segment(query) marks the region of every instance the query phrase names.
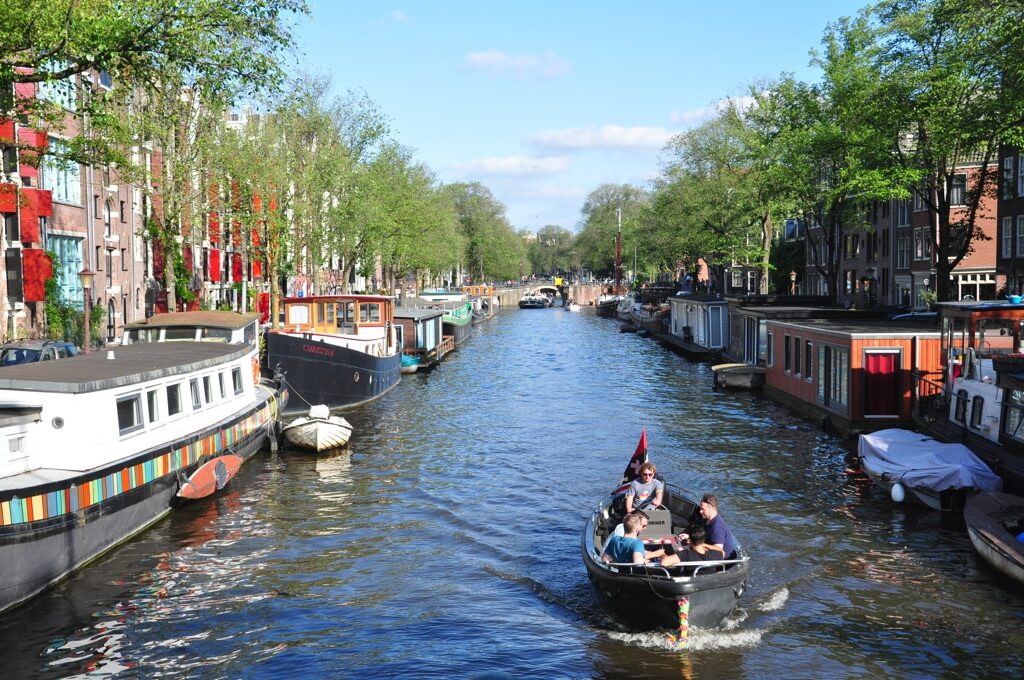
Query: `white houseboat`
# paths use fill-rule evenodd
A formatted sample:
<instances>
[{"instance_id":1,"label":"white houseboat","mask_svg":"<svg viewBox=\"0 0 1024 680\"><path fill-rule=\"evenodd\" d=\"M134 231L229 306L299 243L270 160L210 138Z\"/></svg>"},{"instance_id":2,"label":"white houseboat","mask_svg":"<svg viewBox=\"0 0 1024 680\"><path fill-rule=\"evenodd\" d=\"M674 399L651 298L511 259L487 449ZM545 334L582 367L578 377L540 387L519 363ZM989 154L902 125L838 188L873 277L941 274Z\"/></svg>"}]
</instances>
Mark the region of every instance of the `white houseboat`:
<instances>
[{"instance_id":1,"label":"white houseboat","mask_svg":"<svg viewBox=\"0 0 1024 680\"><path fill-rule=\"evenodd\" d=\"M178 499L199 498L225 486L243 462L263 445L287 393L261 384L256 346L241 344L183 342L129 345L60 362L44 362L8 367L0 375L0 611L22 602L164 516Z\"/></svg>"}]
</instances>

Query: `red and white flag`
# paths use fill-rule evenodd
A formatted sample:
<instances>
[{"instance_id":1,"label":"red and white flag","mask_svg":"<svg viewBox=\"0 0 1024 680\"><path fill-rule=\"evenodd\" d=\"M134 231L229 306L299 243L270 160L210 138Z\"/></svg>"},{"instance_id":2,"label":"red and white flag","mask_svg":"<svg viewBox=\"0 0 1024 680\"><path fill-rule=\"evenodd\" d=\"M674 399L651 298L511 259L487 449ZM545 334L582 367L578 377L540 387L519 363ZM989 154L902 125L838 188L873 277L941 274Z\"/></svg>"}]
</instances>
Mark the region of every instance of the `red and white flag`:
<instances>
[{"instance_id":1,"label":"red and white flag","mask_svg":"<svg viewBox=\"0 0 1024 680\"><path fill-rule=\"evenodd\" d=\"M639 477L640 468L647 460L647 449L646 428L643 428L640 439L634 452L629 462L624 471L622 480L619 487L612 493L615 494L625 490L626 486L635 479Z\"/></svg>"}]
</instances>

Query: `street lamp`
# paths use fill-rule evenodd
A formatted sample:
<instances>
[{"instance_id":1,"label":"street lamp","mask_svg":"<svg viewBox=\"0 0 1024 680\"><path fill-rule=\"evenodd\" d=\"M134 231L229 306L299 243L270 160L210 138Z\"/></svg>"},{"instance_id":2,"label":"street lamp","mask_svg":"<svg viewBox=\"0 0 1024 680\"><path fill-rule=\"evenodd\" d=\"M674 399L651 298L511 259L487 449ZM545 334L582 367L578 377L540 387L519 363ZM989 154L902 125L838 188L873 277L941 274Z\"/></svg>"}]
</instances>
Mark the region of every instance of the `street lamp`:
<instances>
[{"instance_id":1,"label":"street lamp","mask_svg":"<svg viewBox=\"0 0 1024 680\"><path fill-rule=\"evenodd\" d=\"M83 353L89 353L90 337L91 333L90 328L91 296L91 291L96 273L86 266L78 274L83 288L84 298L84 344Z\"/></svg>"},{"instance_id":2,"label":"street lamp","mask_svg":"<svg viewBox=\"0 0 1024 680\"><path fill-rule=\"evenodd\" d=\"M796 291L796 284L797 274L794 270L789 273L790 280L791 284L791 292L790 290L791 295L795 295Z\"/></svg>"}]
</instances>

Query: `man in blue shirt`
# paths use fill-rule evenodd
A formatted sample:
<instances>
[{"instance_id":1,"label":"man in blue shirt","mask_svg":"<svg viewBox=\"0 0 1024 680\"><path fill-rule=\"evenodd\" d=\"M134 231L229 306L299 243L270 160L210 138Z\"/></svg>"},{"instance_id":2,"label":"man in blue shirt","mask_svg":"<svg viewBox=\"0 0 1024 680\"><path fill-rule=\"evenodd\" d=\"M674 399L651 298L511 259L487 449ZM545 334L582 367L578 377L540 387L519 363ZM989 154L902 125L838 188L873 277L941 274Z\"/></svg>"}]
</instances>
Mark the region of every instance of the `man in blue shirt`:
<instances>
[{"instance_id":1,"label":"man in blue shirt","mask_svg":"<svg viewBox=\"0 0 1024 680\"><path fill-rule=\"evenodd\" d=\"M666 556L664 549L652 551L647 551L642 540L637 537L646 525L648 520L645 514L640 512L633 512L626 515L623 521L624 534L620 536L614 533L609 536L601 557L606 562L632 564L642 564L647 561L657 558L673 558L671 562L678 562L678 558L673 555ZM662 559L663 566L668 566Z\"/></svg>"},{"instance_id":2,"label":"man in blue shirt","mask_svg":"<svg viewBox=\"0 0 1024 680\"><path fill-rule=\"evenodd\" d=\"M707 543L722 551L727 559L735 559L735 542L734 537L722 518L718 514L718 504L717 497L712 494L705 494L701 500L700 507L701 513L706 522Z\"/></svg>"}]
</instances>

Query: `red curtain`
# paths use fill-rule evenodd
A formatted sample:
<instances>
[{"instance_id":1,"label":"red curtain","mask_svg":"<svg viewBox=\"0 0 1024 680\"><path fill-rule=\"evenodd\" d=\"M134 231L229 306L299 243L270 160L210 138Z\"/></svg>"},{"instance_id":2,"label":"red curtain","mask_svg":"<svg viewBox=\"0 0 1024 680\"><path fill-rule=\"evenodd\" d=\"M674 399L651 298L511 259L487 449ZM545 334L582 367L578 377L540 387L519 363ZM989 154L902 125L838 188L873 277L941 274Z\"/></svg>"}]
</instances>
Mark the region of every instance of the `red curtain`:
<instances>
[{"instance_id":1,"label":"red curtain","mask_svg":"<svg viewBox=\"0 0 1024 680\"><path fill-rule=\"evenodd\" d=\"M899 404L898 353L868 353L865 357L865 416L898 416L900 412Z\"/></svg>"}]
</instances>

